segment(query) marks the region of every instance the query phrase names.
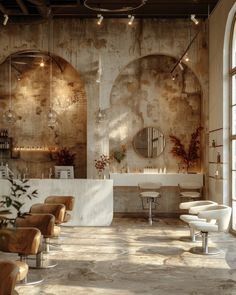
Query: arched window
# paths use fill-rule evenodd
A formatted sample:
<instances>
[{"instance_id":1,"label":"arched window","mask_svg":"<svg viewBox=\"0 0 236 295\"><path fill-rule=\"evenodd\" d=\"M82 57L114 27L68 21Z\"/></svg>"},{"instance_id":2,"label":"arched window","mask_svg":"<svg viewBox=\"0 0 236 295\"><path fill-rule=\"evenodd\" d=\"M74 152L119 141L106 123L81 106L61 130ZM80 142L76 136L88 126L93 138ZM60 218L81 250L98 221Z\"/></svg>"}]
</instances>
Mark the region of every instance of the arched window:
<instances>
[{"instance_id":1,"label":"arched window","mask_svg":"<svg viewBox=\"0 0 236 295\"><path fill-rule=\"evenodd\" d=\"M232 206L233 210L232 214L232 228L235 232L236 230L236 15L235 15L232 27L231 40L231 46L230 48L231 52L230 57L231 55L230 70L230 76L231 96L231 148L232 152L231 171L232 196Z\"/></svg>"}]
</instances>

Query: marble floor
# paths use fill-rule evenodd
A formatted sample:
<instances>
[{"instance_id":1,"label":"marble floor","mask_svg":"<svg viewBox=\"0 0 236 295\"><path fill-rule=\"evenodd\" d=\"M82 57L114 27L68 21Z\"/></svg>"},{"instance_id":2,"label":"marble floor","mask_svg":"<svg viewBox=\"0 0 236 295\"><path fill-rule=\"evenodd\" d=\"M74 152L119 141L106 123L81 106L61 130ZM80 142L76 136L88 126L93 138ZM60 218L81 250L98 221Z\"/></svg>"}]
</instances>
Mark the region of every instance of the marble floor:
<instances>
[{"instance_id":1,"label":"marble floor","mask_svg":"<svg viewBox=\"0 0 236 295\"><path fill-rule=\"evenodd\" d=\"M69 228L63 227L62 232L71 235L61 240L61 249L50 254L50 258L58 260L58 266L52 269L44 270L31 270L41 274L45 280L41 285L17 287L17 291L22 295L46 294L51 295L73 294L86 295L124 295L143 294L168 295L172 294L181 295L212 295L236 295L236 238L230 234L213 234L210 240L210 245L215 245L224 250L221 254L214 256L203 256L191 254L188 250L196 244L180 241L179 237L188 235L188 228L182 223L176 219L162 219L150 226L142 219L116 218L111 227L91 227ZM0 258L4 257L2 252Z\"/></svg>"}]
</instances>

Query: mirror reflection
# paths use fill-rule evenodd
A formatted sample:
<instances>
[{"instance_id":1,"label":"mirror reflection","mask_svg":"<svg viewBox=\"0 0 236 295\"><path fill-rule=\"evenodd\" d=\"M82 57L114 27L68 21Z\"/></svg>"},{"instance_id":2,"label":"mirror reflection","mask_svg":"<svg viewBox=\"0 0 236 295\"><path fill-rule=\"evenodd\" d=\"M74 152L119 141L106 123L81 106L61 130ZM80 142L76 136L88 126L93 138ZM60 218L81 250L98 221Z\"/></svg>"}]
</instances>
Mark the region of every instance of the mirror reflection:
<instances>
[{"instance_id":1,"label":"mirror reflection","mask_svg":"<svg viewBox=\"0 0 236 295\"><path fill-rule=\"evenodd\" d=\"M165 140L164 136L162 132L156 128L152 127L146 127L138 132L134 137L133 141L133 145L136 152L140 155L147 158L155 158L159 156L163 151L165 146Z\"/></svg>"}]
</instances>

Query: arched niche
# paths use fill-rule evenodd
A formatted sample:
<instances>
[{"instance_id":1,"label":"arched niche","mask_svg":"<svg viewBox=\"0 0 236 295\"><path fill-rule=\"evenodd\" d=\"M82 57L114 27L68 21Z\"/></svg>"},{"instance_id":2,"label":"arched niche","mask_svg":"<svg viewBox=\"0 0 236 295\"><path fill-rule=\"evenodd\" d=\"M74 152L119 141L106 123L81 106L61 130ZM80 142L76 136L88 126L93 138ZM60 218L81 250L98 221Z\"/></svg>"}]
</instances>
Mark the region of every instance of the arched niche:
<instances>
[{"instance_id":1,"label":"arched niche","mask_svg":"<svg viewBox=\"0 0 236 295\"><path fill-rule=\"evenodd\" d=\"M132 170L141 169L147 166L162 168L166 167L170 171L176 171L178 160L172 157L170 150L172 146L169 139L169 135L173 134L180 137L185 144L188 144L190 135L201 123L201 101L202 93L201 86L197 77L187 65L182 63L182 67L177 66L173 74L175 78L173 81L171 73L170 73L177 61L174 57L163 55L150 55L138 59L131 62L121 71L112 88L110 99L110 114L109 139L110 153L113 154L121 145L125 145L127 149L127 155L123 163L119 164L114 161L112 165L118 167L111 167L111 169L117 169L121 166L127 165ZM155 159L146 159L138 155L134 150L132 144L134 134L146 127L154 127L161 131L165 136L166 146L163 153Z\"/></svg>"},{"instance_id":2,"label":"arched niche","mask_svg":"<svg viewBox=\"0 0 236 295\"><path fill-rule=\"evenodd\" d=\"M36 51L23 51L9 55L0 66L0 124L1 128L6 128L13 140L13 149L17 147L32 148L68 148L71 152L76 153L75 164L75 177L86 177L86 157L87 131L87 101L84 84L79 73L66 61L60 57L48 52ZM49 153L37 151L23 151L19 153L13 153L14 159L3 159L4 162L7 161L16 174L28 171L30 177L48 177L50 168L53 170L55 162ZM10 125L3 121L3 113L9 108L10 100L10 95L12 102L12 108L16 115L16 120L15 124ZM56 123L52 125L48 121L48 113L51 107L56 114ZM39 65L44 62L44 66ZM11 82L9 79L11 74Z\"/></svg>"}]
</instances>

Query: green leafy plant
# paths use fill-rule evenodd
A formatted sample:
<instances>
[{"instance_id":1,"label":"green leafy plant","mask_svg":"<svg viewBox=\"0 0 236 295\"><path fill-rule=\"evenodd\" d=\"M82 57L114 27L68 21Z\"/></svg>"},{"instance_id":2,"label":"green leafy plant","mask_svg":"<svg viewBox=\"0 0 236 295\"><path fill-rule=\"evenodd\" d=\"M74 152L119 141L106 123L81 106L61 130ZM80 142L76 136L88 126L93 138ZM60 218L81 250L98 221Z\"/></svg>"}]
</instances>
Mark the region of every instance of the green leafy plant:
<instances>
[{"instance_id":1,"label":"green leafy plant","mask_svg":"<svg viewBox=\"0 0 236 295\"><path fill-rule=\"evenodd\" d=\"M11 178L8 178L8 180L11 184L10 193L9 195L4 195L1 197L2 199L0 202L0 208L4 208L0 211L0 215L4 216L6 214L12 214L13 207L16 211L16 217L20 217L24 215L21 211L21 209L24 204L24 202L22 202L22 199L27 199L32 200L32 199L37 197L38 193L37 190L30 191L30 186L28 183L29 179L17 179L15 180ZM0 226L2 225L6 225L8 222L13 223L15 219L16 218L4 218L6 217L0 219Z\"/></svg>"},{"instance_id":2,"label":"green leafy plant","mask_svg":"<svg viewBox=\"0 0 236 295\"><path fill-rule=\"evenodd\" d=\"M201 131L203 128L202 127L198 127L195 132L192 133L191 136L190 142L187 149L185 148L184 144L182 144L180 139L174 135L170 135L171 142L174 144L173 148L171 149L171 153L176 157L180 158L185 165L186 165L187 170L187 172L189 167L194 165L200 157L199 153L200 147L200 135Z\"/></svg>"},{"instance_id":3,"label":"green leafy plant","mask_svg":"<svg viewBox=\"0 0 236 295\"><path fill-rule=\"evenodd\" d=\"M113 157L118 163L122 163L120 162L125 158L126 154L126 147L125 145L121 145L120 149L114 151L112 155L112 159Z\"/></svg>"},{"instance_id":4,"label":"green leafy plant","mask_svg":"<svg viewBox=\"0 0 236 295\"><path fill-rule=\"evenodd\" d=\"M64 148L57 151L55 156L56 160L56 164L60 166L73 166L76 154L71 152L69 149L65 148Z\"/></svg>"}]
</instances>

